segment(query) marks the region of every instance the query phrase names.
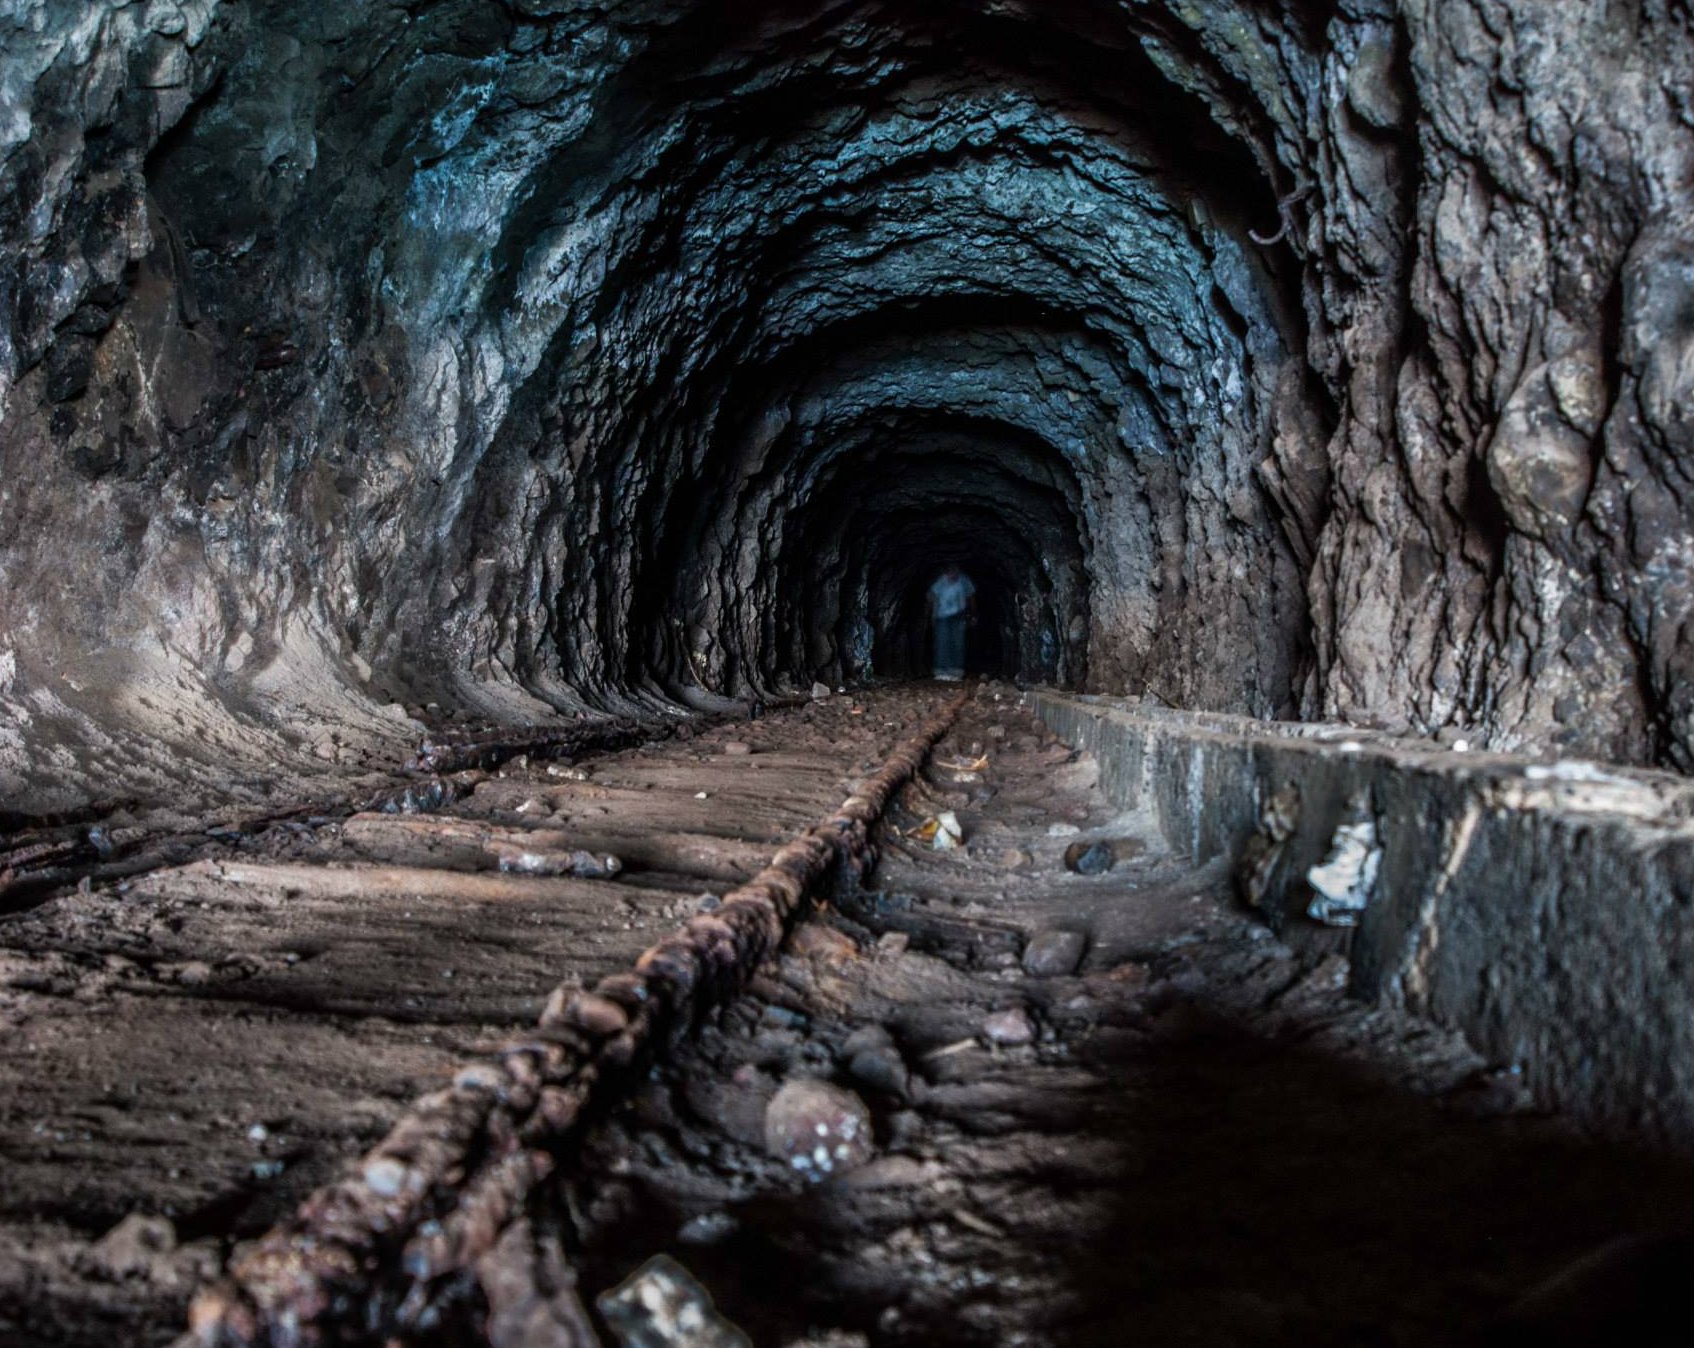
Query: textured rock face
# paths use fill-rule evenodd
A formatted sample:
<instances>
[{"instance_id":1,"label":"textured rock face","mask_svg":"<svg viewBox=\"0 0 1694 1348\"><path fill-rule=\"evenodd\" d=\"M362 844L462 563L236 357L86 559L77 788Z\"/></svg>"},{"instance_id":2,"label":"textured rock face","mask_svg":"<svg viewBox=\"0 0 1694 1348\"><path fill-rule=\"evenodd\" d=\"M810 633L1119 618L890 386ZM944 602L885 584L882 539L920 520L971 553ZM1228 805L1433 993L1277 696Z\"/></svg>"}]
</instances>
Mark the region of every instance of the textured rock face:
<instances>
[{"instance_id":1,"label":"textured rock face","mask_svg":"<svg viewBox=\"0 0 1694 1348\"><path fill-rule=\"evenodd\" d=\"M1344 949L1348 991L1364 1001L1404 1007L1456 1031L1545 1105L1615 1134L1651 1135L1684 1149L1694 1135L1694 998L1682 952L1694 945L1685 896L1694 880L1694 854L1687 823L1694 806L1694 783L1674 774L1454 750L1384 734L1318 725L1261 725L1230 715L1173 711L1130 699L1090 698L1043 690L1034 696L1035 712L1067 742L1096 754L1104 795L1121 809L1152 809L1166 839L1201 864L1220 859L1233 868L1238 893L1290 944L1331 954Z\"/></svg>"},{"instance_id":2,"label":"textured rock face","mask_svg":"<svg viewBox=\"0 0 1694 1348\"><path fill-rule=\"evenodd\" d=\"M959 560L981 585L978 657L1008 674L1258 715L1314 715L1688 767L1694 751L1686 614L1694 559L1682 468L1690 422L1689 15L1668 2L1586 7L1521 0L877 5L445 0L438 4L11 0L0 29L0 794L97 792L98 771L175 782L212 757L310 755L288 725L303 710L359 736L404 728L384 706L433 700L500 717L776 690L921 667L922 589L942 562ZM187 746L167 763L139 745Z\"/></svg>"}]
</instances>

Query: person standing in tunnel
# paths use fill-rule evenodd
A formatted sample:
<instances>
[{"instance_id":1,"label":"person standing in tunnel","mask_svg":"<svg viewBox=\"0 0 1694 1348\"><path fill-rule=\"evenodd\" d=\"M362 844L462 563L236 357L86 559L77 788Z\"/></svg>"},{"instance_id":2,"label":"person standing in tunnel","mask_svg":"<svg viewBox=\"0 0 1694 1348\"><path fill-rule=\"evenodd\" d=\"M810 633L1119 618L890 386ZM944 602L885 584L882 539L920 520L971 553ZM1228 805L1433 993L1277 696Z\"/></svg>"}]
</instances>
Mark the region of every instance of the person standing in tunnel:
<instances>
[{"instance_id":1,"label":"person standing in tunnel","mask_svg":"<svg viewBox=\"0 0 1694 1348\"><path fill-rule=\"evenodd\" d=\"M934 677L939 680L956 681L964 678L967 629L975 616L975 585L956 563L950 563L930 587L928 594L928 607L934 635Z\"/></svg>"}]
</instances>

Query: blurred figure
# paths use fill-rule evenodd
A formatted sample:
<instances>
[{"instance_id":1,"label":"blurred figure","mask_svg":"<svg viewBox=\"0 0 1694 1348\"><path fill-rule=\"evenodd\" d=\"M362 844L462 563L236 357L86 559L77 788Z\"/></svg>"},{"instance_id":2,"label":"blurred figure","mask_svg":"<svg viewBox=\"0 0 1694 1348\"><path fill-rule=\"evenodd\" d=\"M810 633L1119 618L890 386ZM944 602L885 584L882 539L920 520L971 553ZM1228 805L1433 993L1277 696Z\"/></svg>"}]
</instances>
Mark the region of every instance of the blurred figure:
<instances>
[{"instance_id":1,"label":"blurred figure","mask_svg":"<svg viewBox=\"0 0 1694 1348\"><path fill-rule=\"evenodd\" d=\"M974 621L976 588L956 563L950 563L928 590L928 608L934 634L934 677L939 680L958 681L964 677L967 627Z\"/></svg>"}]
</instances>

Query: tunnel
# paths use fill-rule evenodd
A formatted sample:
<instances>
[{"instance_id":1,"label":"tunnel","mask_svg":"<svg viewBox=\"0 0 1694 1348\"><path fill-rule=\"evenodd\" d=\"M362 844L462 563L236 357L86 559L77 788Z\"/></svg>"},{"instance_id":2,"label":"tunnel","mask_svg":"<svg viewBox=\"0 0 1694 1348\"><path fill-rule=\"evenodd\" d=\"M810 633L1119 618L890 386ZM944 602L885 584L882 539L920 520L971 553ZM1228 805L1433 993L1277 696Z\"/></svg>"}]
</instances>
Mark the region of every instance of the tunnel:
<instances>
[{"instance_id":1,"label":"tunnel","mask_svg":"<svg viewBox=\"0 0 1694 1348\"><path fill-rule=\"evenodd\" d=\"M17 22L6 197L7 685L14 718L74 747L116 740L118 775L171 776L159 746L220 742L313 765L286 721L303 708L351 742L388 731L384 707L502 720L685 706L919 671L915 572L954 555L982 570L996 613L974 631L983 672L1259 717L1328 718L1515 749L1555 745L1618 761L1684 766L1681 513L1673 463L1681 418L1675 210L1650 184L1672 179L1680 142L1650 107L1567 115L1568 73L1550 53L1603 32L1511 7L1351 3L819 5L782 12L724 3L590 10L563 3L351 7L327 26L294 4L134 4L78 19L42 3ZM76 750L42 756L22 731L6 779L68 806L91 792ZM1650 69L1679 20L1649 3L1604 32L1618 70ZM1499 25L1524 25L1512 77L1552 112L1485 83Z\"/></svg>"},{"instance_id":2,"label":"tunnel","mask_svg":"<svg viewBox=\"0 0 1694 1348\"><path fill-rule=\"evenodd\" d=\"M985 610L972 658L981 672L1273 716L1320 709L1327 666L1309 595L1342 388L1314 372L1298 234L1255 245L1308 165L1276 142L1283 103L1260 106L1226 48L1170 19L1122 25L1104 8L943 7L919 17L876 6L773 15L743 4L598 18L566 8L350 12L338 29L280 5L136 10L84 30L40 23L30 118L76 140L69 151L27 135L14 148L10 218L36 238L17 257L9 403L62 464L66 508L109 543L48 589L81 616L62 623L13 583L14 697L31 688L29 624L124 657L70 702L89 735L149 720L119 689L155 679L194 704L188 720L264 719L313 688L368 734L374 708L433 704L469 718L683 706L923 670L919 573L958 559L982 574ZM43 536L15 558L41 579L58 570ZM1387 174L1400 153L1393 133L1364 140ZM1385 53L1401 40L1385 18L1357 25ZM1289 13L1290 32L1316 43L1318 16ZM161 489L182 501L176 525L156 510ZM1384 718L1404 714L1385 683L1375 702ZM118 78L153 59L169 74ZM136 752L168 728L140 724Z\"/></svg>"},{"instance_id":3,"label":"tunnel","mask_svg":"<svg viewBox=\"0 0 1694 1348\"><path fill-rule=\"evenodd\" d=\"M713 900L760 875L743 851L793 835L790 878L825 834L864 894L891 846L918 907L822 905L862 955L887 948L993 980L994 908L1040 871L1055 903L1097 870L1175 912L1215 900L1288 956L1287 976L1460 1037L1543 1107L1664 1139L1694 1135L1694 1056L1678 1031L1694 763L1694 16L1680 0L17 0L0 8L0 1027L101 973L91 997L140 996L125 980L169 969L183 1016L242 1000L222 982L335 969L346 948L411 950L395 912L424 911L437 865L473 876L426 949L448 971L526 944L493 915L512 873L632 891L556 936L572 960L644 930L642 876L693 875ZM247 883L303 903L338 899L318 871L351 866L368 891L312 938L281 932L222 957L107 944L172 939ZM0 1330L33 1343L22 1306L43 1287L51 1331L98 1336L113 1315L0 1203ZM635 1250L663 1201L573 1233L528 1208L524 1314ZM171 1241L232 1269L235 1245L286 1219L269 1173L171 1204ZM433 995L386 984L378 962L329 989L264 992L264 1013L411 1022ZM933 586L956 567L972 585L965 702L937 674ZM24 1155L46 1107L33 1067L1 1063L0 1156ZM1153 961L1152 1018L1189 994L1116 924L1111 904L1089 907L1087 957ZM510 1292L393 1342L588 1343L487 1330ZM972 1341L939 1310L896 1325L815 1306L878 1345ZM764 1312L727 1259L715 1272L759 1342L802 1343L800 1322ZM123 1217L109 1197L17 1200L91 1239ZM198 1344L257 1343L269 1292L222 1303ZM978 1049L1053 1056L1072 1002L1029 1003L1030 1038ZM553 1001L489 996L442 1022L513 1027ZM687 1048L676 1090L703 1074L767 1071L729 1046ZM184 1316L215 1276L176 1272L149 1314ZM646 1013L605 997L558 1010L647 1033ZM739 927L735 975L790 1029ZM1194 934L1146 920L1135 939L1179 962ZM911 866L1001 868L980 891ZM886 1046L792 1048L845 1066ZM415 1043L406 1085L446 1070Z\"/></svg>"}]
</instances>

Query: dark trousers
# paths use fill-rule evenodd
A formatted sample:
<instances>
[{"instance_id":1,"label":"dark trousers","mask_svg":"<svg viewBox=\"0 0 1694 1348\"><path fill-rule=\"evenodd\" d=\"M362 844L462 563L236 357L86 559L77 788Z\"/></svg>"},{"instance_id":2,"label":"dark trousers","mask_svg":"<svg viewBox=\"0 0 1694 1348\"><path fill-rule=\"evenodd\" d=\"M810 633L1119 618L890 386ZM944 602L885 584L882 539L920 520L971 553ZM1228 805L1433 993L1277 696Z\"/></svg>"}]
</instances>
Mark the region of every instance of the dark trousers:
<instances>
[{"instance_id":1,"label":"dark trousers","mask_svg":"<svg viewBox=\"0 0 1694 1348\"><path fill-rule=\"evenodd\" d=\"M949 617L936 619L934 623L934 671L937 676L962 676L964 672L968 615L962 613Z\"/></svg>"}]
</instances>

